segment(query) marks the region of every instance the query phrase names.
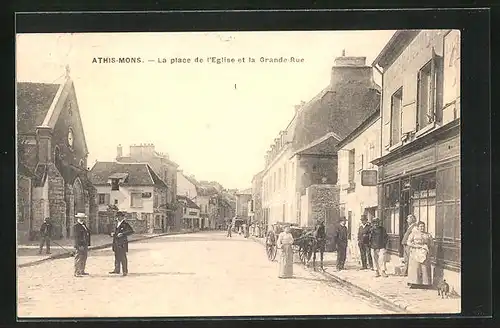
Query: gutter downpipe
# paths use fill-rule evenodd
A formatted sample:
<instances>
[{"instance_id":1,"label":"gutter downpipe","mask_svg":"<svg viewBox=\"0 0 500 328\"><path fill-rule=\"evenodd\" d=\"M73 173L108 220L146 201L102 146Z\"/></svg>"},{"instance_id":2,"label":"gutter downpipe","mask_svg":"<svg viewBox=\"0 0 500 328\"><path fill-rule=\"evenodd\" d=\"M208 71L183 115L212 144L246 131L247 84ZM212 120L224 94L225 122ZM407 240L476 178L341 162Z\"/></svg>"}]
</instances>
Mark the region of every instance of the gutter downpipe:
<instances>
[{"instance_id":1,"label":"gutter downpipe","mask_svg":"<svg viewBox=\"0 0 500 328\"><path fill-rule=\"evenodd\" d=\"M384 73L378 68L376 63L371 64L377 71L381 76L381 84L380 105L380 109L379 107L380 113L380 118L381 116L380 123L381 127L380 132L380 156L382 156L382 151L383 147L382 142L383 130L384 126L383 119L383 105L384 85ZM379 205L378 207L377 212L377 217L381 218L381 210Z\"/></svg>"}]
</instances>

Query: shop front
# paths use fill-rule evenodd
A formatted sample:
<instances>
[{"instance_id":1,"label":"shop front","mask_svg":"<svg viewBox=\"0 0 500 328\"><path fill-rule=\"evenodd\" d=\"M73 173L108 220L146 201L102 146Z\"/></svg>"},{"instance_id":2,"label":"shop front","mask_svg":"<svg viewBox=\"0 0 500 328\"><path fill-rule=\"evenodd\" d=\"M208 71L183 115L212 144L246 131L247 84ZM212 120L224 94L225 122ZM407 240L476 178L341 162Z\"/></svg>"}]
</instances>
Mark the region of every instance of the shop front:
<instances>
[{"instance_id":1,"label":"shop front","mask_svg":"<svg viewBox=\"0 0 500 328\"><path fill-rule=\"evenodd\" d=\"M407 228L406 218L410 214L414 214L418 221L424 222L427 231L435 238L435 249L431 252L434 271L434 281L438 281L448 271L453 277L446 280L456 280L456 284L460 286L459 277L461 258L460 252L461 248L460 181L460 127L458 119L433 132L421 137L378 159L373 163L379 166L379 215L389 235L388 252L395 257L403 257L403 248L401 244L401 240Z\"/></svg>"}]
</instances>

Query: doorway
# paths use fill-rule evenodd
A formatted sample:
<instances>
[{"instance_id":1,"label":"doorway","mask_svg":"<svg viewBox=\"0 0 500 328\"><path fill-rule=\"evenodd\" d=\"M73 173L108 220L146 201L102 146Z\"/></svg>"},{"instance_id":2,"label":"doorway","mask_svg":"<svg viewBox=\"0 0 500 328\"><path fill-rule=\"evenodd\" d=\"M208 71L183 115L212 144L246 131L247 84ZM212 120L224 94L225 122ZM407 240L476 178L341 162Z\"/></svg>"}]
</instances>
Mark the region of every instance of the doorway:
<instances>
[{"instance_id":1,"label":"doorway","mask_svg":"<svg viewBox=\"0 0 500 328\"><path fill-rule=\"evenodd\" d=\"M401 244L401 241L408 227L407 217L410 213L410 184L409 180L407 181L402 181L402 187L400 201L400 205L399 228L399 238L398 247L399 255L401 258L404 254L404 248Z\"/></svg>"}]
</instances>

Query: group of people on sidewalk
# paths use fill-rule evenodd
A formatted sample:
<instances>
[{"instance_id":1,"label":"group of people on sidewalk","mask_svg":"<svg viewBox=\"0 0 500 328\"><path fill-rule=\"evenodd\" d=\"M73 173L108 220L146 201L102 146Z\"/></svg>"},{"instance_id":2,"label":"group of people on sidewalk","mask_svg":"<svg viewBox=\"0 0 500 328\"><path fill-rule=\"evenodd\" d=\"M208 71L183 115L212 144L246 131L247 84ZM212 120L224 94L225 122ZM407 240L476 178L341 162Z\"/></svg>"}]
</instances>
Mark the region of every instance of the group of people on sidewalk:
<instances>
[{"instance_id":1,"label":"group of people on sidewalk","mask_svg":"<svg viewBox=\"0 0 500 328\"><path fill-rule=\"evenodd\" d=\"M431 273L430 254L432 247L433 239L431 235L425 231L425 222L417 222L414 215L410 214L407 218L408 227L401 241L404 251L403 264L404 262L403 275L408 277L408 285L412 288L418 287L425 288L432 285ZM386 269L386 249L388 241L388 236L385 228L380 225L380 220L376 218L369 224L366 217L361 218L362 223L359 228L358 233L358 246L360 251L361 265L361 270L371 269L376 271L375 277L383 276L387 278Z\"/></svg>"},{"instance_id":2,"label":"group of people on sidewalk","mask_svg":"<svg viewBox=\"0 0 500 328\"><path fill-rule=\"evenodd\" d=\"M432 235L426 232L424 222L417 222L415 216L411 214L407 216L408 227L401 241L404 248L404 269L403 275L407 276L409 288L429 288L432 284L430 254L432 247L433 239ZM358 246L360 251L361 265L361 270L375 270L375 277L388 277L386 268L387 254L386 250L389 239L386 229L381 224L380 219L375 218L369 223L367 218L363 215L358 232ZM294 239L290 231L290 227L286 226L283 231L278 235L277 246L281 251L279 262L279 278L289 278L293 276L293 247ZM345 218L342 218L334 233L333 238L337 253L337 261L336 265L337 271L345 270L345 263L349 237ZM315 229L315 237L320 239L325 235L323 222L319 221ZM313 249L315 254L317 249Z\"/></svg>"},{"instance_id":3,"label":"group of people on sidewalk","mask_svg":"<svg viewBox=\"0 0 500 328\"><path fill-rule=\"evenodd\" d=\"M128 262L127 258L128 246L128 236L134 233L133 229L125 220L125 214L122 212L117 212L116 219L116 225L111 235L113 238L112 249L114 253L114 270L108 273L113 274L119 274L121 270L124 276L128 276ZM85 271L89 248L91 244L91 233L85 222L87 216L83 213L77 213L75 216L77 222L74 226L74 245L75 251L74 274L75 277L80 277L90 275Z\"/></svg>"}]
</instances>

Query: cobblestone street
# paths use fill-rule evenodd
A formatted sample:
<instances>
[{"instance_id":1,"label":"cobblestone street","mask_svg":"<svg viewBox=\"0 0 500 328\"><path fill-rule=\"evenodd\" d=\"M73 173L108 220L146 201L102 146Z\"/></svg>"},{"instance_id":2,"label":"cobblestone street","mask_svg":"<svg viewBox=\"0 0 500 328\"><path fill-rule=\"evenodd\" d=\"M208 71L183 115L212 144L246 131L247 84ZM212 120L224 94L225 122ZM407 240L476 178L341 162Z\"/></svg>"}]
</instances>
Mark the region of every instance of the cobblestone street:
<instances>
[{"instance_id":1,"label":"cobblestone street","mask_svg":"<svg viewBox=\"0 0 500 328\"><path fill-rule=\"evenodd\" d=\"M185 235L167 236L129 244L129 277L112 276L107 273L113 269L113 252L109 249L90 252L87 264L88 277L78 278L73 277L73 258L48 261L35 266L18 269L18 317L120 317L143 316L228 316L251 315L324 315L347 314L388 314L392 312L362 297L321 279L305 270L298 264L294 266L294 279L277 279L278 264L267 260L264 250L260 244L237 235L228 240L223 232L208 232Z\"/></svg>"}]
</instances>

